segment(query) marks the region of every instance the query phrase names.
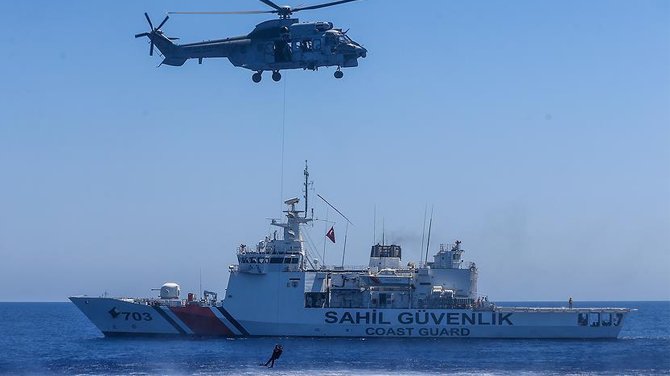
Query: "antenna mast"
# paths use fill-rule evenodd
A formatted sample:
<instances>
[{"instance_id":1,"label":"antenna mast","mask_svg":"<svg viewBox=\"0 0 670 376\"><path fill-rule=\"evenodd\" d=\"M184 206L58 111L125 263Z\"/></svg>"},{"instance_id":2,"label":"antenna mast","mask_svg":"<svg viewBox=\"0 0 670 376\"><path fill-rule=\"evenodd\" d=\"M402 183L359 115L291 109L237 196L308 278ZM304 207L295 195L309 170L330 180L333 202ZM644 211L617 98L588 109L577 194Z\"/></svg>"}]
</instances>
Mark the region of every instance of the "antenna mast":
<instances>
[{"instance_id":1,"label":"antenna mast","mask_svg":"<svg viewBox=\"0 0 670 376\"><path fill-rule=\"evenodd\" d=\"M373 245L377 242L376 239L376 204L374 205L373 214Z\"/></svg>"},{"instance_id":2,"label":"antenna mast","mask_svg":"<svg viewBox=\"0 0 670 376\"><path fill-rule=\"evenodd\" d=\"M431 207L431 214L429 224L428 234L427 238L426 251L425 260L425 264L427 264L427 260L428 256L429 248L431 233L432 226L433 212L433 207Z\"/></svg>"},{"instance_id":3,"label":"antenna mast","mask_svg":"<svg viewBox=\"0 0 670 376\"><path fill-rule=\"evenodd\" d=\"M344 244L343 249L341 266L342 268L344 267L344 263L346 250L347 240L348 230L348 226L349 222L346 223L345 231Z\"/></svg>"},{"instance_id":4,"label":"antenna mast","mask_svg":"<svg viewBox=\"0 0 670 376\"><path fill-rule=\"evenodd\" d=\"M307 218L308 208L308 184L309 175L307 163L307 160L305 160L305 166L304 173L305 179L304 188L305 208L304 217Z\"/></svg>"},{"instance_id":5,"label":"antenna mast","mask_svg":"<svg viewBox=\"0 0 670 376\"><path fill-rule=\"evenodd\" d=\"M420 258L420 262L423 258L423 250L425 238L425 228L427 213L427 203L424 208L424 215L423 220L422 235L421 244L420 253L421 251Z\"/></svg>"}]
</instances>

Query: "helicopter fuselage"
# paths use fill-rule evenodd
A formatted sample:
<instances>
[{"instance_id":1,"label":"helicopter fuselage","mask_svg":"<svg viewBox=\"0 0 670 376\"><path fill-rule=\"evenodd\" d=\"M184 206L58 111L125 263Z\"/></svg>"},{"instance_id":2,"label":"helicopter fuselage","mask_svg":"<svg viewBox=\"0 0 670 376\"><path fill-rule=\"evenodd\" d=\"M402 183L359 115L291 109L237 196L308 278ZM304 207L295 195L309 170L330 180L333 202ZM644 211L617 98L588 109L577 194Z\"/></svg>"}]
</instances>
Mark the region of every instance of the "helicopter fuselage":
<instances>
[{"instance_id":1,"label":"helicopter fuselage","mask_svg":"<svg viewBox=\"0 0 670 376\"><path fill-rule=\"evenodd\" d=\"M204 58L227 58L235 67L242 67L256 72L269 71L277 72L288 69L303 69L316 70L320 67L334 66L339 67L357 67L359 57L366 57L367 50L351 39L340 29L334 29L331 22L317 22L301 23L295 18L285 18L265 21L257 25L251 33L243 36L178 45L173 43L159 30L148 35L166 58L161 64L181 66L189 59L198 59L200 64Z\"/></svg>"}]
</instances>

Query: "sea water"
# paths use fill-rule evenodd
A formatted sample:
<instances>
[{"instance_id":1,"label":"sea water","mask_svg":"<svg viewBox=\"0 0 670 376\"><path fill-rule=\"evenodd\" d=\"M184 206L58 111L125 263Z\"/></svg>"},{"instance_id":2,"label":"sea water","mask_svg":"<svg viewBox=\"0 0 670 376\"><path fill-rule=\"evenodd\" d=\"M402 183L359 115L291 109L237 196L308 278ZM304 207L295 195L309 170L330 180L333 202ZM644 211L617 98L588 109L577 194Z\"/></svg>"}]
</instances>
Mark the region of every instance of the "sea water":
<instances>
[{"instance_id":1,"label":"sea water","mask_svg":"<svg viewBox=\"0 0 670 376\"><path fill-rule=\"evenodd\" d=\"M421 375L452 374L458 375L483 374L527 375L544 374L640 374L670 374L670 302L576 302L576 306L609 306L636 308L626 319L618 340L520 340L498 339L378 339L276 338L223 339L105 338L72 303L0 303L0 374L130 374L134 375L155 374L201 375L222 374L262 375L266 374L287 375L383 375L388 374ZM272 370L258 365L266 361L276 343L283 344L284 352ZM521 303L507 302L499 305L560 306L565 302Z\"/></svg>"}]
</instances>

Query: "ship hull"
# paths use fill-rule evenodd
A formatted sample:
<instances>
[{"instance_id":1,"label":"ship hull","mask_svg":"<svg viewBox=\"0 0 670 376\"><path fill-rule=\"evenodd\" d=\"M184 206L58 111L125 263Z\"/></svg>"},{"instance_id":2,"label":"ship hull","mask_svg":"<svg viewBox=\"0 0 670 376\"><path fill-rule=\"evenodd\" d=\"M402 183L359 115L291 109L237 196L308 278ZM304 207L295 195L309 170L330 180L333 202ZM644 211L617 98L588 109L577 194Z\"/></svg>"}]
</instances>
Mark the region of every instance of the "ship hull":
<instances>
[{"instance_id":1,"label":"ship hull","mask_svg":"<svg viewBox=\"0 0 670 376\"><path fill-rule=\"evenodd\" d=\"M70 297L71 301L107 336L191 336L224 337L279 336L312 337L450 338L566 338L581 339L616 338L621 330L627 310L604 308L579 309L533 308L498 308L491 310L453 309L416 309L304 308L284 317L262 318L269 316L252 313L253 317L232 307L218 306L151 304L135 302L129 299L78 297Z\"/></svg>"}]
</instances>

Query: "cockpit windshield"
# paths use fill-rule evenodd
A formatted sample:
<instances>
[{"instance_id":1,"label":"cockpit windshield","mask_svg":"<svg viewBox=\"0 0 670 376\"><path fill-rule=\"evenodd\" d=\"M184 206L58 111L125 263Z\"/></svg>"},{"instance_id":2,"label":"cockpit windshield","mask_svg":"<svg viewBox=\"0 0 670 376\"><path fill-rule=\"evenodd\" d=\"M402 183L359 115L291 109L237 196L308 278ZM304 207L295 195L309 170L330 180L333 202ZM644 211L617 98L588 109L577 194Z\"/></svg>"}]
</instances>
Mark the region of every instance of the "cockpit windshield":
<instances>
[{"instance_id":1,"label":"cockpit windshield","mask_svg":"<svg viewBox=\"0 0 670 376\"><path fill-rule=\"evenodd\" d=\"M349 37L344 34L340 34L342 35L339 35L338 40L339 43L343 43L347 44L352 42L352 41Z\"/></svg>"}]
</instances>

